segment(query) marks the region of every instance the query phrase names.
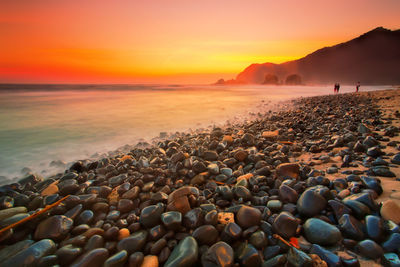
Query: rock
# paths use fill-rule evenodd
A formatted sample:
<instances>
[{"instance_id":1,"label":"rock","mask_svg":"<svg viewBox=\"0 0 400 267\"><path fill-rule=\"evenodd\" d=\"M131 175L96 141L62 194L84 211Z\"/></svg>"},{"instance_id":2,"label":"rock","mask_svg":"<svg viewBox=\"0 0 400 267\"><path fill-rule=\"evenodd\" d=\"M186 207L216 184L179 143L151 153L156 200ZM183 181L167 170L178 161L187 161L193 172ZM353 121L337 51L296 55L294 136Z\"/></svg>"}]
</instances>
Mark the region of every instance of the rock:
<instances>
[{"instance_id":1,"label":"rock","mask_svg":"<svg viewBox=\"0 0 400 267\"><path fill-rule=\"evenodd\" d=\"M1 210L0 211L0 221L4 220L5 219L9 218L17 214L26 213L27 213L27 208L25 207L12 207L14 208L9 208Z\"/></svg>"},{"instance_id":2,"label":"rock","mask_svg":"<svg viewBox=\"0 0 400 267\"><path fill-rule=\"evenodd\" d=\"M383 154L380 148L378 147L371 147L367 149L367 155L372 157L376 157L374 158L381 156Z\"/></svg>"},{"instance_id":3,"label":"rock","mask_svg":"<svg viewBox=\"0 0 400 267\"><path fill-rule=\"evenodd\" d=\"M279 188L279 196L281 201L285 203L296 203L298 199L298 194L295 190L288 186L284 184L282 184Z\"/></svg>"},{"instance_id":4,"label":"rock","mask_svg":"<svg viewBox=\"0 0 400 267\"><path fill-rule=\"evenodd\" d=\"M351 213L351 209L349 208L341 202L337 200L330 200L329 199L328 204L332 209L335 215L337 222L342 216L342 215Z\"/></svg>"},{"instance_id":5,"label":"rock","mask_svg":"<svg viewBox=\"0 0 400 267\"><path fill-rule=\"evenodd\" d=\"M267 208L271 210L273 212L279 212L282 208L282 202L279 200L269 200L267 203Z\"/></svg>"},{"instance_id":6,"label":"rock","mask_svg":"<svg viewBox=\"0 0 400 267\"><path fill-rule=\"evenodd\" d=\"M158 267L159 265L158 257L153 255L148 255L144 257L141 267Z\"/></svg>"},{"instance_id":7,"label":"rock","mask_svg":"<svg viewBox=\"0 0 400 267\"><path fill-rule=\"evenodd\" d=\"M317 187L310 187L302 193L300 197L297 202L297 209L302 216L311 217L312 217L320 213L326 207L326 203L327 203L324 197L317 193L315 189Z\"/></svg>"},{"instance_id":8,"label":"rock","mask_svg":"<svg viewBox=\"0 0 400 267\"><path fill-rule=\"evenodd\" d=\"M224 242L221 241L216 243L209 248L207 250L202 256L201 259L202 265L205 267L232 267L234 264L234 254L233 250L230 245Z\"/></svg>"},{"instance_id":9,"label":"rock","mask_svg":"<svg viewBox=\"0 0 400 267\"><path fill-rule=\"evenodd\" d=\"M72 228L73 226L73 220L65 216L61 215L56 215L46 219L40 223L37 227L34 235L34 239L38 240L45 239L51 239L58 242L63 240Z\"/></svg>"},{"instance_id":10,"label":"rock","mask_svg":"<svg viewBox=\"0 0 400 267\"><path fill-rule=\"evenodd\" d=\"M363 226L361 222L360 222L352 216L348 214L344 214L339 220L339 226L344 236L355 240L362 240L364 237Z\"/></svg>"},{"instance_id":11,"label":"rock","mask_svg":"<svg viewBox=\"0 0 400 267\"><path fill-rule=\"evenodd\" d=\"M336 167L328 167L326 171L328 175L329 174L333 174L338 172L338 168Z\"/></svg>"},{"instance_id":12,"label":"rock","mask_svg":"<svg viewBox=\"0 0 400 267\"><path fill-rule=\"evenodd\" d=\"M179 243L173 250L164 266L165 267L190 267L195 264L198 258L198 246L196 241L193 237L189 236L180 241Z\"/></svg>"},{"instance_id":13,"label":"rock","mask_svg":"<svg viewBox=\"0 0 400 267\"><path fill-rule=\"evenodd\" d=\"M233 222L231 222L226 225L221 233L221 240L225 242L229 243L233 242L237 240L241 237L242 231L241 227L235 223Z\"/></svg>"},{"instance_id":14,"label":"rock","mask_svg":"<svg viewBox=\"0 0 400 267\"><path fill-rule=\"evenodd\" d=\"M141 252L136 252L132 254L131 254L129 258L129 267L140 267L144 260L144 254Z\"/></svg>"},{"instance_id":15,"label":"rock","mask_svg":"<svg viewBox=\"0 0 400 267\"><path fill-rule=\"evenodd\" d=\"M371 195L372 194L366 193L357 193L359 194L354 194L349 196L344 199L344 201L349 200L354 200L362 203L372 210L373 210L377 211L380 207L374 200Z\"/></svg>"},{"instance_id":16,"label":"rock","mask_svg":"<svg viewBox=\"0 0 400 267\"><path fill-rule=\"evenodd\" d=\"M389 199L389 200L384 201L380 210L381 215L384 219L393 221L394 222L397 224L400 224L400 207L397 203L392 200Z\"/></svg>"},{"instance_id":17,"label":"rock","mask_svg":"<svg viewBox=\"0 0 400 267\"><path fill-rule=\"evenodd\" d=\"M367 239L358 243L356 247L357 251L363 256L367 258L374 259L378 259L382 257L384 253L383 254L383 250L378 244L371 240Z\"/></svg>"},{"instance_id":18,"label":"rock","mask_svg":"<svg viewBox=\"0 0 400 267\"><path fill-rule=\"evenodd\" d=\"M392 252L399 253L400 251L400 233L392 233L386 241L382 243L382 245L383 249L387 252Z\"/></svg>"},{"instance_id":19,"label":"rock","mask_svg":"<svg viewBox=\"0 0 400 267\"><path fill-rule=\"evenodd\" d=\"M89 210L84 210L84 211L80 213L76 220L76 224L86 224L90 225L90 224L94 218L94 214L93 211Z\"/></svg>"},{"instance_id":20,"label":"rock","mask_svg":"<svg viewBox=\"0 0 400 267\"><path fill-rule=\"evenodd\" d=\"M382 242L385 236L385 231L383 225L383 221L380 217L372 215L369 215L365 217L365 227L367 236L371 239L377 242Z\"/></svg>"},{"instance_id":21,"label":"rock","mask_svg":"<svg viewBox=\"0 0 400 267\"><path fill-rule=\"evenodd\" d=\"M370 213L370 210L368 206L358 201L349 199L345 199L343 202L345 205L351 209L355 217L361 220L364 219L365 216Z\"/></svg>"},{"instance_id":22,"label":"rock","mask_svg":"<svg viewBox=\"0 0 400 267\"><path fill-rule=\"evenodd\" d=\"M260 255L259 255L257 250L254 246L250 244L242 243L239 247L235 252L235 256L239 262L240 266L247 267L256 267L261 266L262 262Z\"/></svg>"},{"instance_id":23,"label":"rock","mask_svg":"<svg viewBox=\"0 0 400 267\"><path fill-rule=\"evenodd\" d=\"M98 249L91 250L82 255L75 261L71 264L71 267L85 267L98 266L102 266L103 264L107 259L109 255L108 250L104 248L96 248Z\"/></svg>"},{"instance_id":24,"label":"rock","mask_svg":"<svg viewBox=\"0 0 400 267\"><path fill-rule=\"evenodd\" d=\"M23 240L11 245L7 246L6 246L0 250L0 263L5 261L6 259L10 258L19 252L27 248L33 244L34 242L33 240L25 239L27 240Z\"/></svg>"},{"instance_id":25,"label":"rock","mask_svg":"<svg viewBox=\"0 0 400 267\"><path fill-rule=\"evenodd\" d=\"M318 245L314 244L313 244L309 253L318 255L321 259L327 263L329 267L334 266L332 267L339 266L337 267L342 266L342 265L340 257L330 251L325 249Z\"/></svg>"},{"instance_id":26,"label":"rock","mask_svg":"<svg viewBox=\"0 0 400 267\"><path fill-rule=\"evenodd\" d=\"M162 214L161 215L161 220L167 229L175 231L179 230L181 226L182 222L182 215L180 212L176 211L170 211Z\"/></svg>"},{"instance_id":27,"label":"rock","mask_svg":"<svg viewBox=\"0 0 400 267\"><path fill-rule=\"evenodd\" d=\"M161 223L161 215L164 211L164 204L160 203L156 205L151 205L144 208L141 212L140 216L139 221L143 226L147 228L151 228Z\"/></svg>"},{"instance_id":28,"label":"rock","mask_svg":"<svg viewBox=\"0 0 400 267\"><path fill-rule=\"evenodd\" d=\"M312 266L312 260L307 254L300 250L293 247L291 247L287 255L287 261L296 267L308 266Z\"/></svg>"},{"instance_id":29,"label":"rock","mask_svg":"<svg viewBox=\"0 0 400 267\"><path fill-rule=\"evenodd\" d=\"M272 227L273 231L283 237L283 238L288 239L296 234L296 231L299 224L296 218L293 217L290 213L286 212L281 212L275 219L272 225Z\"/></svg>"},{"instance_id":30,"label":"rock","mask_svg":"<svg viewBox=\"0 0 400 267\"><path fill-rule=\"evenodd\" d=\"M81 255L83 251L82 248L73 246L74 245L70 244L62 247L57 250L56 254L58 258L59 262L61 262L66 265L68 265L74 261L77 257Z\"/></svg>"},{"instance_id":31,"label":"rock","mask_svg":"<svg viewBox=\"0 0 400 267\"><path fill-rule=\"evenodd\" d=\"M361 180L366 187L373 190L379 195L383 193L383 190L379 180L375 178L371 177L362 176L361 179Z\"/></svg>"},{"instance_id":32,"label":"rock","mask_svg":"<svg viewBox=\"0 0 400 267\"><path fill-rule=\"evenodd\" d=\"M191 179L190 184L193 185L201 185L205 183L206 182L206 178L205 174L207 173L202 173L198 174L194 177Z\"/></svg>"},{"instance_id":33,"label":"rock","mask_svg":"<svg viewBox=\"0 0 400 267\"><path fill-rule=\"evenodd\" d=\"M140 231L134 232L132 235L119 241L117 245L117 250L120 251L125 250L130 254L135 253L133 252L141 251L145 244L147 240L148 233L146 231L142 230Z\"/></svg>"},{"instance_id":34,"label":"rock","mask_svg":"<svg viewBox=\"0 0 400 267\"><path fill-rule=\"evenodd\" d=\"M205 160L212 161L217 161L218 159L218 154L214 151L205 151L203 155L203 157Z\"/></svg>"},{"instance_id":35,"label":"rock","mask_svg":"<svg viewBox=\"0 0 400 267\"><path fill-rule=\"evenodd\" d=\"M203 245L211 245L215 243L218 238L219 234L215 227L211 225L203 225L194 230L194 232L192 234L193 237L197 240L198 244Z\"/></svg>"},{"instance_id":36,"label":"rock","mask_svg":"<svg viewBox=\"0 0 400 267\"><path fill-rule=\"evenodd\" d=\"M206 166L203 162L199 161L194 161L193 163L192 170L196 173L201 173L207 171L207 167Z\"/></svg>"},{"instance_id":37,"label":"rock","mask_svg":"<svg viewBox=\"0 0 400 267\"><path fill-rule=\"evenodd\" d=\"M234 157L237 161L242 162L246 160L248 156L248 152L244 150L238 149L240 150L238 150L234 153Z\"/></svg>"},{"instance_id":38,"label":"rock","mask_svg":"<svg viewBox=\"0 0 400 267\"><path fill-rule=\"evenodd\" d=\"M118 203L117 209L122 213L126 213L134 209L134 204L132 200L128 199L120 199Z\"/></svg>"},{"instance_id":39,"label":"rock","mask_svg":"<svg viewBox=\"0 0 400 267\"><path fill-rule=\"evenodd\" d=\"M400 165L400 153L395 154L392 158L391 161L391 162L395 164Z\"/></svg>"},{"instance_id":40,"label":"rock","mask_svg":"<svg viewBox=\"0 0 400 267\"><path fill-rule=\"evenodd\" d=\"M396 175L391 171L389 167L385 166L375 166L370 169L370 172L372 175L386 177L396 177Z\"/></svg>"},{"instance_id":41,"label":"rock","mask_svg":"<svg viewBox=\"0 0 400 267\"><path fill-rule=\"evenodd\" d=\"M323 221L319 219L315 218L310 218L305 222L303 226L306 237L309 242L321 245L334 245L341 240L342 236L338 228Z\"/></svg>"},{"instance_id":42,"label":"rock","mask_svg":"<svg viewBox=\"0 0 400 267\"><path fill-rule=\"evenodd\" d=\"M398 255L394 253L385 253L382 258L382 262L383 266L388 267L399 267L400 265L400 260Z\"/></svg>"},{"instance_id":43,"label":"rock","mask_svg":"<svg viewBox=\"0 0 400 267\"><path fill-rule=\"evenodd\" d=\"M182 213L183 214L187 214L185 213L192 209L191 208L188 198L189 195L193 195L196 197L200 196L199 195L199 191L197 188L193 187L186 186L173 191L170 195L169 193L167 209L169 211L178 211Z\"/></svg>"},{"instance_id":44,"label":"rock","mask_svg":"<svg viewBox=\"0 0 400 267\"><path fill-rule=\"evenodd\" d=\"M286 255L278 255L274 257L263 262L262 267L276 267L285 266L287 259Z\"/></svg>"},{"instance_id":45,"label":"rock","mask_svg":"<svg viewBox=\"0 0 400 267\"><path fill-rule=\"evenodd\" d=\"M193 229L194 229L198 227L203 224L204 218L204 214L202 209L200 208L195 208L186 213L183 218L183 224L186 228Z\"/></svg>"},{"instance_id":46,"label":"rock","mask_svg":"<svg viewBox=\"0 0 400 267\"><path fill-rule=\"evenodd\" d=\"M0 265L0 266L4 267L11 266L17 267L22 266L30 267L28 266L35 266L39 262L40 258L53 253L56 249L56 245L52 240L48 239L43 239L39 241L24 249L18 253L4 261Z\"/></svg>"},{"instance_id":47,"label":"rock","mask_svg":"<svg viewBox=\"0 0 400 267\"><path fill-rule=\"evenodd\" d=\"M283 164L279 164L276 168L276 173L279 178L285 178L298 179L300 174L300 168L299 164L295 163L281 163Z\"/></svg>"},{"instance_id":48,"label":"rock","mask_svg":"<svg viewBox=\"0 0 400 267\"><path fill-rule=\"evenodd\" d=\"M103 267L123 267L128 258L128 255L126 250L121 250L123 251L120 251L108 258L104 263Z\"/></svg>"},{"instance_id":49,"label":"rock","mask_svg":"<svg viewBox=\"0 0 400 267\"><path fill-rule=\"evenodd\" d=\"M257 231L252 234L251 235L249 239L250 244L252 244L255 248L260 249L268 245L268 240L266 234L262 231L258 230L260 231Z\"/></svg>"},{"instance_id":50,"label":"rock","mask_svg":"<svg viewBox=\"0 0 400 267\"><path fill-rule=\"evenodd\" d=\"M259 225L261 220L261 212L257 209L252 207L246 206L242 206L239 210L236 216L237 216L237 223L243 228L248 228L252 226Z\"/></svg>"}]
</instances>

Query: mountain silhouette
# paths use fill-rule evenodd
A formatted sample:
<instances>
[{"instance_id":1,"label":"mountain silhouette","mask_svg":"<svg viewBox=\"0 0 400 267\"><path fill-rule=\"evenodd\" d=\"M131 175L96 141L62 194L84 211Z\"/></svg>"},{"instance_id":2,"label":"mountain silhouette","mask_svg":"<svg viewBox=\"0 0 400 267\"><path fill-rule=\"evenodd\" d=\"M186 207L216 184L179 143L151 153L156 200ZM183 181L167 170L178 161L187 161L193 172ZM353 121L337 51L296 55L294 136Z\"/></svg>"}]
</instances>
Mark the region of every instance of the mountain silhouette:
<instances>
[{"instance_id":1,"label":"mountain silhouette","mask_svg":"<svg viewBox=\"0 0 400 267\"><path fill-rule=\"evenodd\" d=\"M301 77L301 83L306 84L329 84L337 82L345 84L354 84L359 81L363 84L400 84L400 30L390 30L379 27L347 42L332 46L320 49L302 58L280 64L269 63L257 64L252 64L236 76L235 83L263 84L267 75L276 75L281 83L285 83L288 76L295 74Z\"/></svg>"}]
</instances>

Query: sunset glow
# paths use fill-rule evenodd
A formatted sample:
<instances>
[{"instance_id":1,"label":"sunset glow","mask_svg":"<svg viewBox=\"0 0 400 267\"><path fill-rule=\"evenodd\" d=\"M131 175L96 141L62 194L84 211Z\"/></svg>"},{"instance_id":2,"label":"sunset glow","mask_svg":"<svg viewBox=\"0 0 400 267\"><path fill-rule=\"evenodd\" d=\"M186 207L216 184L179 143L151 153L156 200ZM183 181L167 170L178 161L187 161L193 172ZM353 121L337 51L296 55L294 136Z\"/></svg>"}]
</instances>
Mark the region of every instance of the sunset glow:
<instances>
[{"instance_id":1,"label":"sunset glow","mask_svg":"<svg viewBox=\"0 0 400 267\"><path fill-rule=\"evenodd\" d=\"M48 82L84 83L88 82L131 83L170 82L197 83L212 82L218 78L234 78L236 74L252 63L274 62L279 63L299 58L319 48L336 44L356 37L354 33L361 34L378 26L394 29L399 27L400 2L396 0L374 1L365 0L349 1L302 1L300 6L298 1L267 1L213 0L199 1L177 0L167 1L89 0L85 1L23 0L2 0L0 6L0 83L17 82L25 83Z\"/></svg>"}]
</instances>

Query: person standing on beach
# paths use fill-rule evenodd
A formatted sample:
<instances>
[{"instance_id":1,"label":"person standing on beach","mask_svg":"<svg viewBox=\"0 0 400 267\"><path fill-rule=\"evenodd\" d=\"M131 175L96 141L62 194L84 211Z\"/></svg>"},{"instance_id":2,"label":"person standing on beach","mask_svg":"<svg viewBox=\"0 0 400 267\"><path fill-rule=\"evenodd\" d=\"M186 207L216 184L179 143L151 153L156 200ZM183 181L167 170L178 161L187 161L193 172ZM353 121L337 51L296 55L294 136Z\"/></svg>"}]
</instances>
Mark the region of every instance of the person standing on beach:
<instances>
[{"instance_id":1,"label":"person standing on beach","mask_svg":"<svg viewBox=\"0 0 400 267\"><path fill-rule=\"evenodd\" d=\"M359 92L360 84L360 82L357 82L356 87L356 92Z\"/></svg>"},{"instance_id":2,"label":"person standing on beach","mask_svg":"<svg viewBox=\"0 0 400 267\"><path fill-rule=\"evenodd\" d=\"M338 92L337 91L337 87L338 83L335 83L334 86L334 93Z\"/></svg>"},{"instance_id":3,"label":"person standing on beach","mask_svg":"<svg viewBox=\"0 0 400 267\"><path fill-rule=\"evenodd\" d=\"M340 85L340 83L338 83L337 86L337 93L339 93Z\"/></svg>"}]
</instances>

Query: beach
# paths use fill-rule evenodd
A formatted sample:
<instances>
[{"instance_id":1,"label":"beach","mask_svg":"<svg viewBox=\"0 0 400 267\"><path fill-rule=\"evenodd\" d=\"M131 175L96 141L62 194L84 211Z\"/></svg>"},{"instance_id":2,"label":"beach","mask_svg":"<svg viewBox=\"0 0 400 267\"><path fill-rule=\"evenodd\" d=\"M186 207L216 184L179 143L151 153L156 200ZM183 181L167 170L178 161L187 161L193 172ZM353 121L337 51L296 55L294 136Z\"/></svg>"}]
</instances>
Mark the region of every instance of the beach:
<instances>
[{"instance_id":1,"label":"beach","mask_svg":"<svg viewBox=\"0 0 400 267\"><path fill-rule=\"evenodd\" d=\"M240 119L222 123L228 118L223 113L214 125L207 127L207 121L201 117L201 127L178 131L166 131L147 142L140 142L95 158L78 156L59 173L52 175L30 173L23 178L0 187L0 229L26 219L25 223L0 233L0 266L192 266L399 266L400 240L400 136L400 89L352 93L346 93L295 98L288 97L277 106L260 108L266 102L254 103L255 110L241 109ZM54 207L31 219L32 215L53 203ZM240 109L230 108L228 114ZM231 103L244 104L231 99Z\"/></svg>"}]
</instances>

